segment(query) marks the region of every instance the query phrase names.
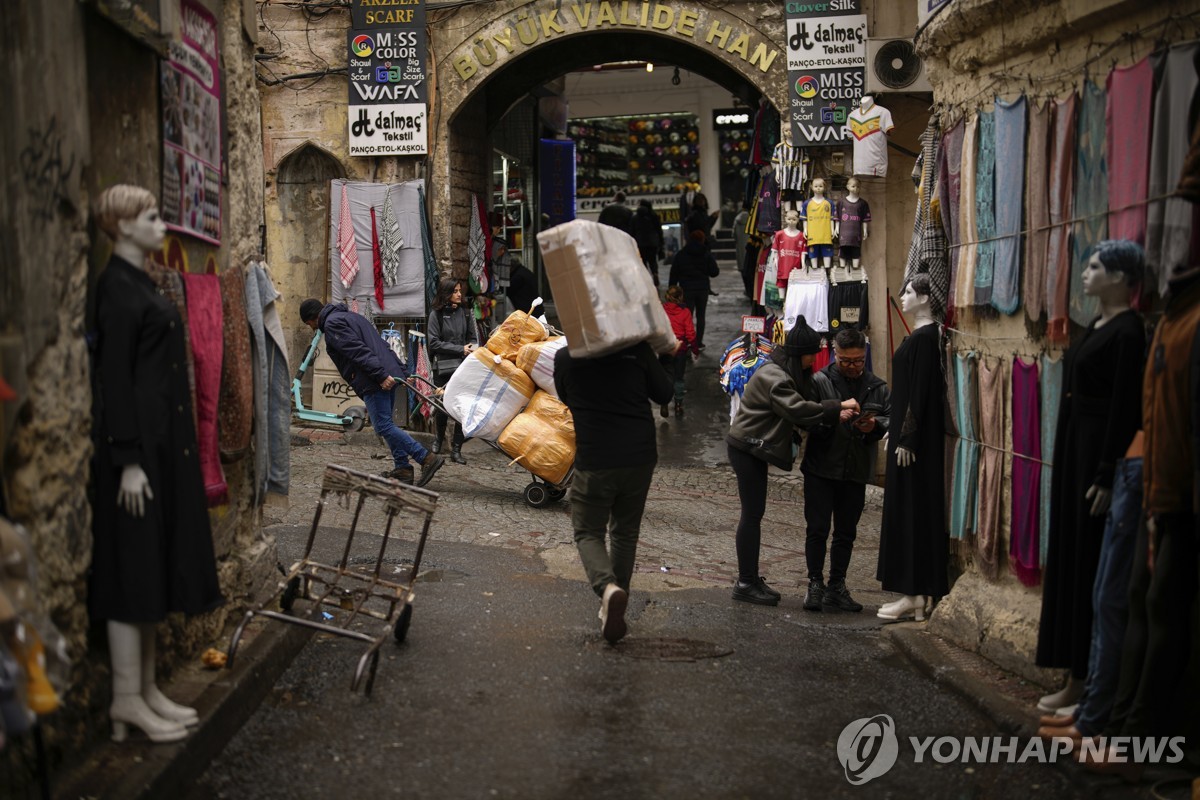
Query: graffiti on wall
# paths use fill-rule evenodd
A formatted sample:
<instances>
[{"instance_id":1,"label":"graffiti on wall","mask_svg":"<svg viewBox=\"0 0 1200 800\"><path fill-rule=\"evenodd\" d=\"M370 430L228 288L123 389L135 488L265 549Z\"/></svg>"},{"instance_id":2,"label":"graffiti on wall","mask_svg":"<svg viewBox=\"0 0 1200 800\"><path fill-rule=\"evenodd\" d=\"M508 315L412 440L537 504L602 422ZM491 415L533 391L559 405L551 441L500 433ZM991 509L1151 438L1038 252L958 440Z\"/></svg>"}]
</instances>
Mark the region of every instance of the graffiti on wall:
<instances>
[{"instance_id":1,"label":"graffiti on wall","mask_svg":"<svg viewBox=\"0 0 1200 800\"><path fill-rule=\"evenodd\" d=\"M67 161L63 155L63 135L59 129L56 116L52 116L44 129L28 128L28 142L19 155L19 166L23 192L30 204L34 220L41 226L53 220L57 208L62 204L70 204L68 193L68 184L75 165L75 157L72 153Z\"/></svg>"}]
</instances>

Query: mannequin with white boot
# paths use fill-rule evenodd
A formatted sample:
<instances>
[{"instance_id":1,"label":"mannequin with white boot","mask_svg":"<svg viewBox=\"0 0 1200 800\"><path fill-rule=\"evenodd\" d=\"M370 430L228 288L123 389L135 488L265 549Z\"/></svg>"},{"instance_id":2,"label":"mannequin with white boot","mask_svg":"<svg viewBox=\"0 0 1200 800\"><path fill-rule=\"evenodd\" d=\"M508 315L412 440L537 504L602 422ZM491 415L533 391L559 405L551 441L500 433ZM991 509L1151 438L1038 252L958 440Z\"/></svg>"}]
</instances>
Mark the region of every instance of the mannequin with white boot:
<instances>
[{"instance_id":1,"label":"mannequin with white boot","mask_svg":"<svg viewBox=\"0 0 1200 800\"><path fill-rule=\"evenodd\" d=\"M906 284L901 295L901 310L915 317L912 332L895 351L892 367L892 424L888 439L884 502L877 576L884 590L902 594L902 598L881 607L876 616L889 621L912 615L917 621L924 621L927 601L948 594L948 535L944 521L944 408L945 388L938 329L931 306L930 276L921 272Z\"/></svg>"},{"instance_id":2,"label":"mannequin with white boot","mask_svg":"<svg viewBox=\"0 0 1200 800\"><path fill-rule=\"evenodd\" d=\"M1100 313L1064 355L1063 396L1059 411L1050 497L1050 522L1043 577L1043 592L1036 661L1041 667L1069 669L1070 675L1064 689L1041 698L1037 706L1043 711L1055 711L1075 704L1082 695L1091 660L1092 635L1095 630L1093 595L1118 460L1124 457L1141 426L1142 390L1139 378L1144 372L1145 332L1141 316L1131 308L1132 295L1141 277L1141 259L1124 255L1130 251L1141 255L1136 245L1108 241L1098 244L1080 278L1085 295L1098 300Z\"/></svg>"},{"instance_id":3,"label":"mannequin with white boot","mask_svg":"<svg viewBox=\"0 0 1200 800\"><path fill-rule=\"evenodd\" d=\"M186 726L198 723L196 711L168 700L155 683L155 624L175 610L193 614L211 610L223 602L218 586L210 526L193 420L182 319L172 302L163 296L146 269L147 255L162 247L166 228L151 192L137 186L117 185L102 192L93 211L98 226L114 240L112 256L96 285L95 425L93 547L89 584L89 612L93 619L106 619L113 676L113 699L110 708L114 741L126 740L129 725L139 728L153 742L175 742L187 736Z\"/></svg>"}]
</instances>

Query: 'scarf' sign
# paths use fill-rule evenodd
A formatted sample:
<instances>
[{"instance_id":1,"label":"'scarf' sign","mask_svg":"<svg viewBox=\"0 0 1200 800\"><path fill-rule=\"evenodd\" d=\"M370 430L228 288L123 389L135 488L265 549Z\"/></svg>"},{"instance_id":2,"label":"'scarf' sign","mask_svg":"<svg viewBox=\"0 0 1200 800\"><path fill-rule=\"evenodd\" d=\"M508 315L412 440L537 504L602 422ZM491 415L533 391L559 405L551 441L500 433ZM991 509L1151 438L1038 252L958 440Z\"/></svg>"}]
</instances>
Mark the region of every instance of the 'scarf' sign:
<instances>
[{"instance_id":1,"label":"'scarf' sign","mask_svg":"<svg viewBox=\"0 0 1200 800\"><path fill-rule=\"evenodd\" d=\"M427 153L427 107L428 93L425 70L427 50L424 0L351 0L352 27L347 36L349 89L348 122L351 156L418 155Z\"/></svg>"},{"instance_id":2,"label":"'scarf' sign","mask_svg":"<svg viewBox=\"0 0 1200 800\"><path fill-rule=\"evenodd\" d=\"M840 144L847 141L846 124L848 115L864 92L865 82L867 19L861 12L860 0L828 0L828 2L786 2L789 100L788 114L792 127L794 144L803 147Z\"/></svg>"}]
</instances>

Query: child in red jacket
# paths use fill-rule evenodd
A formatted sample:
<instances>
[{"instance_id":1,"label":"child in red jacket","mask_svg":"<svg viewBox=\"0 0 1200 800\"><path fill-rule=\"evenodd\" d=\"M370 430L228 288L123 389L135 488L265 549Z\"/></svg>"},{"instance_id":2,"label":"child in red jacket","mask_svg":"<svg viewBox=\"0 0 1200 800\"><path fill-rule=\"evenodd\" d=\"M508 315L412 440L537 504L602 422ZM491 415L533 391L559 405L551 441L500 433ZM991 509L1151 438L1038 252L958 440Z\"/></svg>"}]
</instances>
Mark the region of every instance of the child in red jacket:
<instances>
[{"instance_id":1,"label":"child in red jacket","mask_svg":"<svg viewBox=\"0 0 1200 800\"><path fill-rule=\"evenodd\" d=\"M676 337L682 345L674 355L669 354L661 356L661 361L665 369L673 376L675 392L674 399L675 415L680 418L683 414L683 398L685 391L684 376L688 358L695 360L699 357L699 348L691 311L684 303L683 289L678 285L671 285L666 292L663 306ZM663 404L660 409L661 417L669 417L669 404Z\"/></svg>"}]
</instances>

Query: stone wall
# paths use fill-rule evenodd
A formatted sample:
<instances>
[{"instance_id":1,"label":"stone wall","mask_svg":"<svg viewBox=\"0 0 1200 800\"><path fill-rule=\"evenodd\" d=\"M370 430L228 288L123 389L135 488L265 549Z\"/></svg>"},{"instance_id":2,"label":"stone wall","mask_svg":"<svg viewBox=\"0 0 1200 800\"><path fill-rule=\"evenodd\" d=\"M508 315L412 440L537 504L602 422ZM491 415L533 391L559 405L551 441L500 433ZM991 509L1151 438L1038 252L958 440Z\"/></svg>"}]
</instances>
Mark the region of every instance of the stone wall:
<instances>
[{"instance_id":1,"label":"stone wall","mask_svg":"<svg viewBox=\"0 0 1200 800\"><path fill-rule=\"evenodd\" d=\"M1030 98L1059 98L1079 89L1086 78L1102 86L1113 66L1127 66L1142 59L1160 44L1193 39L1200 34L1200 23L1194 2L1143 3L1132 0L954 0L919 33L916 44L925 59L934 88L935 106L945 128L977 109L989 107L994 97L1010 100L1025 92ZM959 548L956 568L963 574L932 617L931 629L1035 681L1052 682L1058 675L1034 667L1041 587L1023 587L1003 564L1000 577L993 580L982 576L968 541ZM1059 353L1062 349L1045 338L1045 320L1027 320L1023 306L1013 316L977 315L968 310L960 313L952 339L957 349L973 349L989 359L1003 358L1009 370L1013 354ZM1001 552L1008 553L1011 505L1011 456L1006 456L1002 501ZM1008 418L1006 435L1011 442L1011 422Z\"/></svg>"},{"instance_id":2,"label":"stone wall","mask_svg":"<svg viewBox=\"0 0 1200 800\"><path fill-rule=\"evenodd\" d=\"M112 244L88 221L89 204L103 188L117 182L137 183L159 193L162 148L158 53L84 2L48 0L14 6L6 17L9 34L0 38L0 58L7 64L0 81L12 121L0 128L0 155L6 164L19 165L7 173L8 191L0 194L0 243L9 260L0 283L0 372L20 397L4 409L0 445L9 515L28 529L38 561L38 591L52 621L68 642L72 663L64 706L46 725L54 759L79 747L106 724L109 672L102 625L92 625L86 611L86 574L91 556L91 515L88 493L91 423L90 365L87 344L89 287L107 259ZM240 0L211 0L209 6L220 22L227 167L223 189L223 244L218 248L181 237L190 271L239 265L259 250L263 200L260 120L252 57ZM229 602L223 609L194 619L173 618L160 629L160 665L164 670L219 641L225 621L273 582L275 543L263 537L257 509L250 508L247 461L225 465L231 503L211 511L222 591ZM57 53L53 71L44 67L47 52Z\"/></svg>"}]
</instances>

